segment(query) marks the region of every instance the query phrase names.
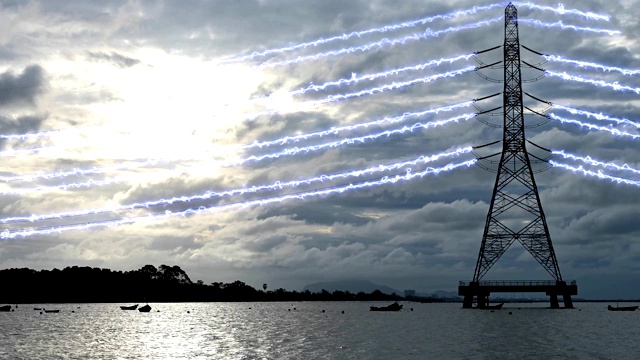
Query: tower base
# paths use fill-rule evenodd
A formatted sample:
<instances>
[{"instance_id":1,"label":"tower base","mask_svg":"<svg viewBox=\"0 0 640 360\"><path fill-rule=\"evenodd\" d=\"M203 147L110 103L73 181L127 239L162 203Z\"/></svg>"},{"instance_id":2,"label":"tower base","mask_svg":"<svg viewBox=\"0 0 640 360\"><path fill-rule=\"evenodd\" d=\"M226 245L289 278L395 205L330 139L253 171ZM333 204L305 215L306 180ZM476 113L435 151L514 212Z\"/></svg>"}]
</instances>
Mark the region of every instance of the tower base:
<instances>
[{"instance_id":1,"label":"tower base","mask_svg":"<svg viewBox=\"0 0 640 360\"><path fill-rule=\"evenodd\" d=\"M506 281L491 281L469 282L460 282L458 290L458 295L463 297L463 308L472 308L475 299L477 309L489 308L489 297L491 293L512 293L516 292L521 293L539 293L543 292L550 297L550 308L555 309L560 309L558 296L562 296L564 308L573 308L573 304L571 296L578 294L576 281L572 281L568 283L564 281L533 280L523 281Z\"/></svg>"}]
</instances>

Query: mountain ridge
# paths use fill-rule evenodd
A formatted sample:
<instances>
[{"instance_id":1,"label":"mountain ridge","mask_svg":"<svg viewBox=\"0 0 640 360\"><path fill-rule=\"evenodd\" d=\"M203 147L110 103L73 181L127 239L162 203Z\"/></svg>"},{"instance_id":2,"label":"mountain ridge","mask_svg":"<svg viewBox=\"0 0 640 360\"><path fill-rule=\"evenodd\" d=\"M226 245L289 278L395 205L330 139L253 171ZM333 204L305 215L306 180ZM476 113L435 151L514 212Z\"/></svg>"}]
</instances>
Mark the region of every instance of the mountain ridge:
<instances>
[{"instance_id":1,"label":"mountain ridge","mask_svg":"<svg viewBox=\"0 0 640 360\"><path fill-rule=\"evenodd\" d=\"M404 292L392 288L384 285L376 284L371 281L365 280L340 280L336 281L319 282L307 285L303 288L303 291L318 292L325 290L329 292L340 291L348 291L351 293L357 293L359 292L370 293L376 290L386 294L391 294L395 293L397 295L403 296Z\"/></svg>"}]
</instances>

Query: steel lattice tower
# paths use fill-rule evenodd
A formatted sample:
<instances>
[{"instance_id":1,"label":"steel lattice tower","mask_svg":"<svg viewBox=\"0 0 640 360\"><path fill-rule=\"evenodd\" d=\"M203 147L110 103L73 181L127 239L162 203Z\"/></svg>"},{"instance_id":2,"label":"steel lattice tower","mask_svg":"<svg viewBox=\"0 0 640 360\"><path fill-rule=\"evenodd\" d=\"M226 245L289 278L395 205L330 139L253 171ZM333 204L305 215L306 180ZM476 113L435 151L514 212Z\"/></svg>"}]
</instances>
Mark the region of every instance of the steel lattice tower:
<instances>
[{"instance_id":1,"label":"steel lattice tower","mask_svg":"<svg viewBox=\"0 0 640 360\"><path fill-rule=\"evenodd\" d=\"M473 282L478 283L489 270L516 240L521 243L556 281L561 282L562 278L541 204L525 142L525 130L523 112L520 50L518 31L517 8L510 3L505 10L504 67L504 86L503 99L504 121L503 146L492 197L474 275Z\"/></svg>"}]
</instances>

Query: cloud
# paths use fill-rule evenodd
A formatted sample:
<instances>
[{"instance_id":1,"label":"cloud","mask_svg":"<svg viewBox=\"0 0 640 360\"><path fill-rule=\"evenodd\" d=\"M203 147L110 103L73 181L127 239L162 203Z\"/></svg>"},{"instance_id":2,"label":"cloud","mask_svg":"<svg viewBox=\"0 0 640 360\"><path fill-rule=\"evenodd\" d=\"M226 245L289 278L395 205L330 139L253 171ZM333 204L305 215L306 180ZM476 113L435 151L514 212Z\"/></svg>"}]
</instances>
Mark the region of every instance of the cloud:
<instances>
[{"instance_id":1,"label":"cloud","mask_svg":"<svg viewBox=\"0 0 640 360\"><path fill-rule=\"evenodd\" d=\"M16 118L4 117L6 116L0 116L0 124L5 134L21 134L33 132L39 129L41 125L46 119L46 117L38 116L23 116Z\"/></svg>"},{"instance_id":2,"label":"cloud","mask_svg":"<svg viewBox=\"0 0 640 360\"><path fill-rule=\"evenodd\" d=\"M4 105L16 102L20 102L33 103L36 96L44 91L45 80L44 71L42 67L38 65L30 65L17 74L11 70L0 74L0 105Z\"/></svg>"},{"instance_id":3,"label":"cloud","mask_svg":"<svg viewBox=\"0 0 640 360\"><path fill-rule=\"evenodd\" d=\"M109 185L72 190L34 191L24 196L4 196L0 202L1 217L109 207L291 181L396 162L466 146L476 146L503 139L502 130L475 119L270 159L220 166L221 162L339 140L502 106L502 96L475 103L477 107L352 130L269 147L236 148L251 143L355 124L475 99L503 91L503 84L489 82L474 73L322 105L316 104L329 96L359 91L478 64L474 59L295 96L284 93L307 86L421 63L489 48L503 43L503 23L399 44L261 70L254 67L265 61L290 60L319 53L461 25L502 16L503 9L356 37L226 65L218 63L226 58L470 8L478 3L370 0L301 2L297 1L219 0L208 2L84 2L82 6L62 1L25 5L1 5L1 56L7 62L0 75L0 122L4 134L52 131L36 140L2 142L5 149L45 146L51 149L26 157L3 157L2 175L65 171L76 168L102 168L154 159L159 163L91 175L2 184L11 189L117 179ZM0 254L0 266L60 267L86 264L129 271L147 264L178 264L193 278L208 282L242 280L254 285L295 289L316 281L361 277L400 289L453 290L459 280L472 277L496 175L474 167L387 185L326 196L297 199L278 204L144 222L133 225L7 240ZM635 246L638 189L587 178L535 163L535 178L563 276L585 282L580 292L597 296L613 291L594 282L638 276L639 247ZM622 35L613 37L569 30L535 28L524 24L519 27L521 43L540 52L629 68L639 68L637 35L640 28L629 10L638 3L567 2L564 7L612 14L610 23L520 8L519 17L622 30ZM635 141L527 115L526 137L544 148L559 149L640 168ZM548 77L522 85L525 91L547 101L638 120L638 95ZM72 218L76 222L183 211L338 186L407 173L407 169L243 195L224 196ZM531 256L516 242L489 274L496 278L547 276ZM542 68L640 87L639 79L549 62ZM502 61L501 49L477 55L479 63ZM246 112L281 108L281 113L248 119ZM411 167L411 172L473 157L460 158ZM547 105L525 96L524 105L544 112ZM486 77L502 80L503 68L481 70ZM501 151L501 144L475 150L480 157ZM521 57L534 65L544 61L539 56L523 50ZM66 223L67 219L29 225L29 229ZM503 117L486 114L483 119L500 126ZM523 69L524 80L540 76L537 70ZM484 167L495 170L497 157L481 162ZM548 154L527 144L529 151L544 159ZM25 224L9 224L8 229L21 229ZM295 107L309 101L301 112Z\"/></svg>"},{"instance_id":4,"label":"cloud","mask_svg":"<svg viewBox=\"0 0 640 360\"><path fill-rule=\"evenodd\" d=\"M141 61L124 55L113 52L109 53L101 52L96 52L88 51L87 54L90 61L107 62L121 68L127 68L132 67L141 63Z\"/></svg>"}]
</instances>

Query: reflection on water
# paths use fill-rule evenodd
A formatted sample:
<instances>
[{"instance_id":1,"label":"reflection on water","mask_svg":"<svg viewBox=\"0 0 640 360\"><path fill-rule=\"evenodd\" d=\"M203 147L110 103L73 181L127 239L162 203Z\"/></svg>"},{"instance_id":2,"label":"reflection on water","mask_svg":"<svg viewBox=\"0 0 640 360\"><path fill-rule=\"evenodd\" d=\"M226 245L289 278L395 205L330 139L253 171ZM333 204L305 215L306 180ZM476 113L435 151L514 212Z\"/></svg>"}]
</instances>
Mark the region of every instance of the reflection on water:
<instances>
[{"instance_id":1,"label":"reflection on water","mask_svg":"<svg viewBox=\"0 0 640 360\"><path fill-rule=\"evenodd\" d=\"M119 310L119 304L102 304L22 305L14 312L0 313L0 358L5 359L426 359L534 359L547 358L570 359L635 359L640 350L640 312L610 312L600 303L578 304L575 310L554 310L535 308L524 308L522 304L508 304L500 311L462 310L459 304L429 304L405 303L403 311L396 313L368 311L370 305L388 305L384 303L332 302L306 303L191 303L151 304L153 308L149 313ZM41 313L33 307L56 308L61 310L59 314Z\"/></svg>"}]
</instances>

